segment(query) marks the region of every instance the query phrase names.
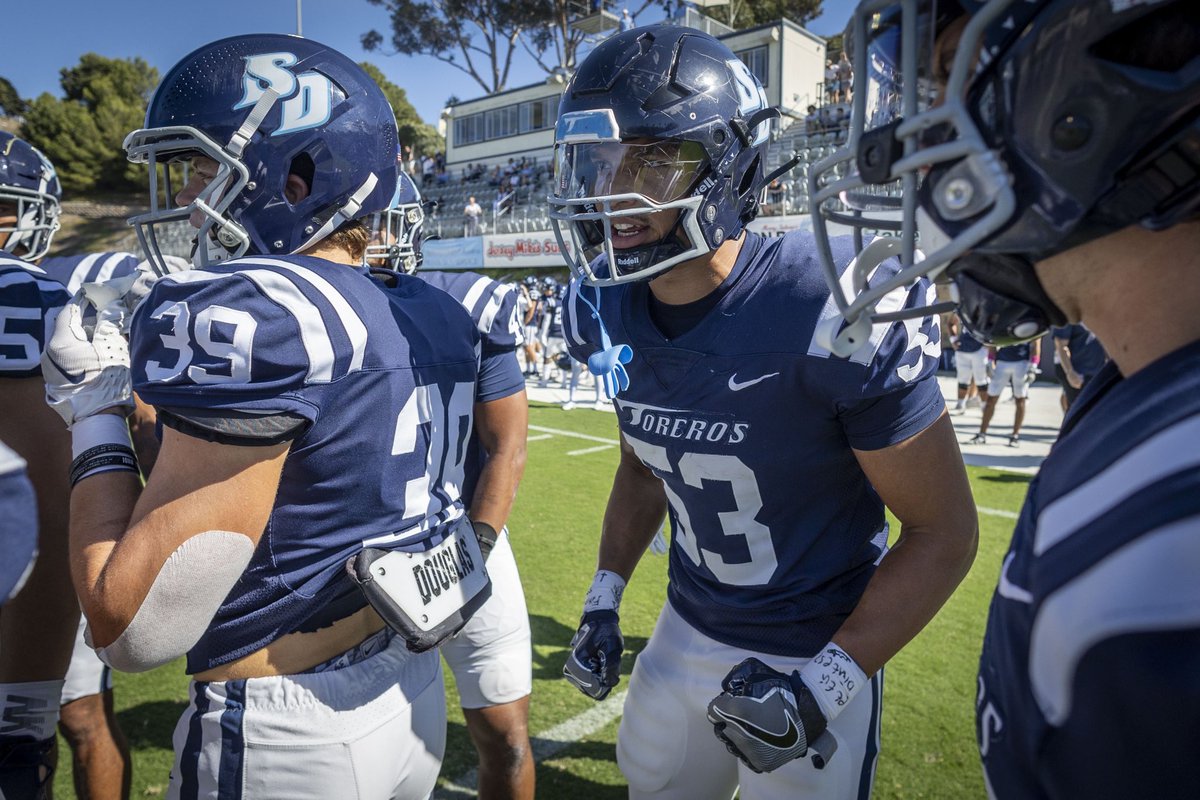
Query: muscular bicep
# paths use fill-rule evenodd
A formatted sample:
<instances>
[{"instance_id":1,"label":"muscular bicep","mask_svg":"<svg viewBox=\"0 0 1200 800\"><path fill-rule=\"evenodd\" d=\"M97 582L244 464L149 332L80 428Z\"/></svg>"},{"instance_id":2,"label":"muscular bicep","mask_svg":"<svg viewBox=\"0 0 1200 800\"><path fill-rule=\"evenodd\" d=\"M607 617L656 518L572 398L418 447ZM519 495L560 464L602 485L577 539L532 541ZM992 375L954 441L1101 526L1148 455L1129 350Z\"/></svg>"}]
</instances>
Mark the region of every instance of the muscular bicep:
<instances>
[{"instance_id":1,"label":"muscular bicep","mask_svg":"<svg viewBox=\"0 0 1200 800\"><path fill-rule=\"evenodd\" d=\"M876 450L854 450L855 456L867 477L885 504L904 526L962 531L974 531L976 527L976 511L962 458L948 414L943 411L940 417L919 433L892 446Z\"/></svg>"},{"instance_id":2,"label":"muscular bicep","mask_svg":"<svg viewBox=\"0 0 1200 800\"><path fill-rule=\"evenodd\" d=\"M474 408L476 429L481 445L490 454L502 452L524 451L528 425L528 403L526 393L523 389L516 393L500 399L476 403Z\"/></svg>"}]
</instances>

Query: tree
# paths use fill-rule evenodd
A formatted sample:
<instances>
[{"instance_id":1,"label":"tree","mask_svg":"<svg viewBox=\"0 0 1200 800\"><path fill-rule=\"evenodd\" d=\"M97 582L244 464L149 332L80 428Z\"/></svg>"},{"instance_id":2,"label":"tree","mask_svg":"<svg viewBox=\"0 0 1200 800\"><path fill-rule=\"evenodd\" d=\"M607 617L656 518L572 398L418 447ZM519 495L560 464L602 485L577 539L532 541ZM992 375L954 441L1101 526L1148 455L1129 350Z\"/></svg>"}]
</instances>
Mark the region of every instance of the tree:
<instances>
[{"instance_id":1,"label":"tree","mask_svg":"<svg viewBox=\"0 0 1200 800\"><path fill-rule=\"evenodd\" d=\"M380 87L395 113L400 143L412 149L414 153L431 154L445 148L445 142L434 127L422 121L416 110L408 100L405 90L388 80L376 66L368 62L363 62L359 65Z\"/></svg>"},{"instance_id":2,"label":"tree","mask_svg":"<svg viewBox=\"0 0 1200 800\"><path fill-rule=\"evenodd\" d=\"M20 97L17 91L10 81L0 76L0 115L18 117L23 116L28 107L28 103Z\"/></svg>"},{"instance_id":3,"label":"tree","mask_svg":"<svg viewBox=\"0 0 1200 800\"><path fill-rule=\"evenodd\" d=\"M733 0L725 7L705 7L703 12L717 20L740 29L771 22L784 17L802 26L821 15L823 0Z\"/></svg>"},{"instance_id":4,"label":"tree","mask_svg":"<svg viewBox=\"0 0 1200 800\"><path fill-rule=\"evenodd\" d=\"M371 4L386 7L392 24L389 40L394 52L410 55L429 55L470 75L485 92L492 93L505 90L518 39L523 29L537 19L540 4L513 0L368 0ZM386 37L378 31L372 29L361 37L362 46L369 51L381 50Z\"/></svg>"},{"instance_id":5,"label":"tree","mask_svg":"<svg viewBox=\"0 0 1200 800\"><path fill-rule=\"evenodd\" d=\"M96 190L128 190L144 186L144 167L131 164L126 160L122 146L125 136L142 125L149 94L158 81L158 71L141 59L111 59L91 53L83 55L78 66L61 70L61 84L65 96L61 100L45 92L29 104L21 130L23 138L43 151L56 167L65 190L76 192Z\"/></svg>"}]
</instances>

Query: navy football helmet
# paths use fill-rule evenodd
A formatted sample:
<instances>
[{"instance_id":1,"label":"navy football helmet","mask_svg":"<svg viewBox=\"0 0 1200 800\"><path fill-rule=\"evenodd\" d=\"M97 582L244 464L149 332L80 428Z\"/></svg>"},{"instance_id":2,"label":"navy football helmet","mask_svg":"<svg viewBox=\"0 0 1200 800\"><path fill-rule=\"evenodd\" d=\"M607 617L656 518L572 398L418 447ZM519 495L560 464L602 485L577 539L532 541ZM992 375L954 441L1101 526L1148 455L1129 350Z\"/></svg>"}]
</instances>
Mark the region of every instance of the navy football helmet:
<instances>
[{"instance_id":1,"label":"navy football helmet","mask_svg":"<svg viewBox=\"0 0 1200 800\"><path fill-rule=\"evenodd\" d=\"M373 266L381 266L408 274L415 274L422 262L421 244L425 211L420 193L411 177L401 170L397 177L396 190L387 209L372 216L370 225L372 233L371 242L365 250L364 263Z\"/></svg>"},{"instance_id":2,"label":"navy football helmet","mask_svg":"<svg viewBox=\"0 0 1200 800\"><path fill-rule=\"evenodd\" d=\"M0 227L0 235L8 235L0 250L30 261L36 261L45 255L49 248L54 234L59 228L61 189L55 168L41 152L23 140L7 132L0 131L0 205L10 206L16 220L13 225Z\"/></svg>"},{"instance_id":3,"label":"navy football helmet","mask_svg":"<svg viewBox=\"0 0 1200 800\"><path fill-rule=\"evenodd\" d=\"M872 324L901 316L876 310L883 296L920 276L948 274L955 282L963 324L983 340L1001 345L1031 338L1066 319L1040 286L1032 264L1134 224L1159 230L1192 218L1200 208L1200 10L1189 0L1134 2L1107 0L863 0L852 17L846 39L855 64L850 134L846 145L810 170L810 190L818 247L834 297L848 324L833 343L835 352L851 352ZM902 190L894 211L873 227L898 231L899 244L868 245L848 272L851 294L838 281L828 245L827 223L839 221L836 202L891 186ZM889 246L898 251L904 268L892 280L867 288L867 277ZM1181 46L1165 49L1161 43L1168 32L1183 37ZM925 258L916 251L918 230Z\"/></svg>"},{"instance_id":4,"label":"navy football helmet","mask_svg":"<svg viewBox=\"0 0 1200 800\"><path fill-rule=\"evenodd\" d=\"M194 265L201 266L246 254L287 254L299 252L325 238L343 223L387 208L396 188L397 131L393 111L376 83L345 55L312 40L287 35L255 34L227 38L199 48L176 64L161 82L148 106L145 127L128 135L124 143L129 160L150 165L150 212L130 219L152 263L163 267L154 227L198 215L201 219L193 255ZM174 208L170 163L202 155L217 162L216 176L188 207ZM292 172L308 180L310 195L292 204L284 194L285 181Z\"/></svg>"},{"instance_id":5,"label":"navy football helmet","mask_svg":"<svg viewBox=\"0 0 1200 800\"><path fill-rule=\"evenodd\" d=\"M555 135L555 185L549 199L550 217L563 255L576 275L598 287L648 279L682 262L704 255L740 234L746 223L756 216L764 177L770 120L779 112L769 107L761 85L745 64L717 39L696 30L672 25L655 25L616 34L597 46L579 67L563 93ZM650 216L669 213L677 217L664 235L656 236ZM602 253L607 266L597 274L591 263Z\"/></svg>"}]
</instances>

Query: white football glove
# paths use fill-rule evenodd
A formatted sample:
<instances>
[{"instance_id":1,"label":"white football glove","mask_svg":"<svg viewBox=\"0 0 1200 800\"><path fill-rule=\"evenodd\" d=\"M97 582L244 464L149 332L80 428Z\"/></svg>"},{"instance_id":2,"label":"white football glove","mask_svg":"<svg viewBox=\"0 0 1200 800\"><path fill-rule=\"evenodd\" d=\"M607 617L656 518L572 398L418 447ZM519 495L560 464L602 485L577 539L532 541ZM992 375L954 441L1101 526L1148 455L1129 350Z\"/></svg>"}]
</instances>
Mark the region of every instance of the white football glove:
<instances>
[{"instance_id":1,"label":"white football glove","mask_svg":"<svg viewBox=\"0 0 1200 800\"><path fill-rule=\"evenodd\" d=\"M134 312L147 295L160 276L148 260L142 260L131 275L109 281L104 284L120 292L126 312L122 333L128 334L128 326ZM167 275L192 268L191 262L182 258L167 255L162 258L168 270Z\"/></svg>"},{"instance_id":2,"label":"white football glove","mask_svg":"<svg viewBox=\"0 0 1200 800\"><path fill-rule=\"evenodd\" d=\"M58 314L42 357L42 368L45 381L47 402L64 420L70 429L77 421L110 408L122 408L127 414L133 407L128 344L120 331L126 314L122 298L96 288L103 284L85 284ZM89 331L84 324L84 306L94 304L93 298L106 303L98 308L95 326Z\"/></svg>"}]
</instances>

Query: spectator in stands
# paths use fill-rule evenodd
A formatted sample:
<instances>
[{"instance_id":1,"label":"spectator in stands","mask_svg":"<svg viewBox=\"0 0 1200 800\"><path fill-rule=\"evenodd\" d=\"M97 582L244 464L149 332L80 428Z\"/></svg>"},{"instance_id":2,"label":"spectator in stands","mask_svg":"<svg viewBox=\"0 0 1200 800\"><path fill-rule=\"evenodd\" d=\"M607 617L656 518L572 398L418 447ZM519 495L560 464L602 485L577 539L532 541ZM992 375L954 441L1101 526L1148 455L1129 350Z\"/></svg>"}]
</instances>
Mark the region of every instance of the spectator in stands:
<instances>
[{"instance_id":1,"label":"spectator in stands","mask_svg":"<svg viewBox=\"0 0 1200 800\"><path fill-rule=\"evenodd\" d=\"M827 60L827 63L824 75L825 79L825 98L826 102L835 102L837 98L838 88L838 70L832 60Z\"/></svg>"},{"instance_id":2,"label":"spectator in stands","mask_svg":"<svg viewBox=\"0 0 1200 800\"><path fill-rule=\"evenodd\" d=\"M784 191L784 186L778 178L774 178L769 184L767 190L767 205L764 211L767 215L778 215L783 213Z\"/></svg>"},{"instance_id":3,"label":"spectator in stands","mask_svg":"<svg viewBox=\"0 0 1200 800\"><path fill-rule=\"evenodd\" d=\"M822 107L820 111L820 130L825 131L830 130L834 124L832 115L829 107Z\"/></svg>"},{"instance_id":4,"label":"spectator in stands","mask_svg":"<svg viewBox=\"0 0 1200 800\"><path fill-rule=\"evenodd\" d=\"M804 120L805 128L805 133L811 133L817 130L820 124L816 106L811 104L807 106L807 113Z\"/></svg>"},{"instance_id":5,"label":"spectator in stands","mask_svg":"<svg viewBox=\"0 0 1200 800\"><path fill-rule=\"evenodd\" d=\"M832 118L832 126L837 129L847 128L849 123L849 119L846 113L845 108L839 105L837 106Z\"/></svg>"},{"instance_id":6,"label":"spectator in stands","mask_svg":"<svg viewBox=\"0 0 1200 800\"><path fill-rule=\"evenodd\" d=\"M1056 360L1056 374L1063 390L1063 411L1068 409L1084 386L1098 373L1108 360L1102 344L1088 328L1081 324L1074 324L1052 329Z\"/></svg>"},{"instance_id":7,"label":"spectator in stands","mask_svg":"<svg viewBox=\"0 0 1200 800\"><path fill-rule=\"evenodd\" d=\"M851 100L851 94L853 83L853 79L852 68L847 55L843 50L837 66L838 96L838 101L842 103L849 103Z\"/></svg>"},{"instance_id":8,"label":"spectator in stands","mask_svg":"<svg viewBox=\"0 0 1200 800\"><path fill-rule=\"evenodd\" d=\"M422 187L428 187L433 183L435 176L435 172L436 166L433 158L426 154L422 159L421 165L422 181Z\"/></svg>"},{"instance_id":9,"label":"spectator in stands","mask_svg":"<svg viewBox=\"0 0 1200 800\"><path fill-rule=\"evenodd\" d=\"M483 213L483 209L477 202L475 196L470 196L466 205L463 210L466 224L466 236L476 236L480 235L480 219Z\"/></svg>"},{"instance_id":10,"label":"spectator in stands","mask_svg":"<svg viewBox=\"0 0 1200 800\"><path fill-rule=\"evenodd\" d=\"M628 8L622 8L622 14L619 25L621 31L626 31L632 29L635 25Z\"/></svg>"},{"instance_id":11,"label":"spectator in stands","mask_svg":"<svg viewBox=\"0 0 1200 800\"><path fill-rule=\"evenodd\" d=\"M496 187L500 186L502 178L501 173L501 167L497 164L492 169L488 179L489 186Z\"/></svg>"}]
</instances>

